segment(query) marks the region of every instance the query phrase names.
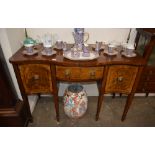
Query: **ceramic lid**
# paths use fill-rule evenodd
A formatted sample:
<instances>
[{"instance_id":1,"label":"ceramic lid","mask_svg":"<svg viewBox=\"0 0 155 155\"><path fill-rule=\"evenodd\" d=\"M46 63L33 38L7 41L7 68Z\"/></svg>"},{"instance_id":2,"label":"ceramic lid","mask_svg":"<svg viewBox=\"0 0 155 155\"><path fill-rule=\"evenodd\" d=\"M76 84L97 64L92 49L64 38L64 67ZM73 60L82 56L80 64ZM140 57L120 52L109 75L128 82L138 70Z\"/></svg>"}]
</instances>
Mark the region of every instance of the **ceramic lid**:
<instances>
[{"instance_id":1,"label":"ceramic lid","mask_svg":"<svg viewBox=\"0 0 155 155\"><path fill-rule=\"evenodd\" d=\"M27 37L24 41L24 46L28 47L32 46L36 43L35 40L31 39L33 38Z\"/></svg>"}]
</instances>

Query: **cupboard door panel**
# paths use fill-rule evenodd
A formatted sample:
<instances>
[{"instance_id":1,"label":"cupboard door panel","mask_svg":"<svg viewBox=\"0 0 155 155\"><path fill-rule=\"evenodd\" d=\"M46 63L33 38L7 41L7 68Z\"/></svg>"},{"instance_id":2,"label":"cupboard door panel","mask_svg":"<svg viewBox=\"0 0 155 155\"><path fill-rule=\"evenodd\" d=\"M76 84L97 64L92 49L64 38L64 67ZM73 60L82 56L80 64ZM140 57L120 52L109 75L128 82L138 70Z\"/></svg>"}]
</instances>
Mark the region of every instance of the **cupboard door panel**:
<instances>
[{"instance_id":1,"label":"cupboard door panel","mask_svg":"<svg viewBox=\"0 0 155 155\"><path fill-rule=\"evenodd\" d=\"M116 66L110 66L108 72L107 79L106 83L105 92L113 92L124 93L129 94L131 92L136 76L136 75L138 71L138 67L131 66L127 66L120 65Z\"/></svg>"},{"instance_id":2,"label":"cupboard door panel","mask_svg":"<svg viewBox=\"0 0 155 155\"><path fill-rule=\"evenodd\" d=\"M52 90L51 73L50 69L50 65L42 64L27 64L25 65L20 65L19 68L22 80L26 93L30 94L35 93L50 93Z\"/></svg>"}]
</instances>

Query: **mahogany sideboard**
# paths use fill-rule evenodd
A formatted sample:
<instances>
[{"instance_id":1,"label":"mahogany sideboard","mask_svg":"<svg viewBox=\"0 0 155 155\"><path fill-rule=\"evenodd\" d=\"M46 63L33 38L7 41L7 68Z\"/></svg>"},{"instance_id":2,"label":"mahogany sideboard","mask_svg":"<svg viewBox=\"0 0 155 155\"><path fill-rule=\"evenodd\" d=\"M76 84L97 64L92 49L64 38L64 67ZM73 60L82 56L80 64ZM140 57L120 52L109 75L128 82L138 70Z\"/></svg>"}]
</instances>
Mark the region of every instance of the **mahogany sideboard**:
<instances>
[{"instance_id":1,"label":"mahogany sideboard","mask_svg":"<svg viewBox=\"0 0 155 155\"><path fill-rule=\"evenodd\" d=\"M56 54L52 56L42 56L40 51L35 56L27 56L22 54L24 47L22 47L10 58L10 62L12 63L16 76L20 89L23 99L23 101L27 106L29 113L29 120L32 120L32 114L31 116L27 95L32 94L39 94L44 93L53 94L57 121L59 121L59 114L58 91L59 87L58 84L60 81L75 82L83 82L96 81L98 85L99 93L98 103L96 103L97 110L96 115L96 120L98 120L101 107L103 102L103 98L105 93L124 93L128 95L127 100L122 117L122 120L124 120L131 104L135 92L137 87L138 82L140 78L141 73L146 62L143 57L137 54L137 56L132 58L127 58L121 55L121 53L115 56L109 56L102 52L100 52L100 56L97 59L88 61L75 61L69 60L63 57L63 52L58 49ZM41 44L38 48L39 51L43 48Z\"/></svg>"}]
</instances>

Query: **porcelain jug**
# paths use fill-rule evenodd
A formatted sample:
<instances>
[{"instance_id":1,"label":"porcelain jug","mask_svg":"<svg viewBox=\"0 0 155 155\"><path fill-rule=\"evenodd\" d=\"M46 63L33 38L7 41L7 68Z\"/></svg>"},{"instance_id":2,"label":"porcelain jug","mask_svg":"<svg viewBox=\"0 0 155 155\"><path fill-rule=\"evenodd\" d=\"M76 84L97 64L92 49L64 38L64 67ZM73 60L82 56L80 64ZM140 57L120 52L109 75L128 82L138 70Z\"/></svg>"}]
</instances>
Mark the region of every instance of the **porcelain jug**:
<instances>
[{"instance_id":1,"label":"porcelain jug","mask_svg":"<svg viewBox=\"0 0 155 155\"><path fill-rule=\"evenodd\" d=\"M89 33L84 32L84 28L74 28L74 32L72 33L74 38L75 44L78 45L82 45L87 42L87 41L89 38ZM84 37L86 36L87 36L85 40Z\"/></svg>"}]
</instances>

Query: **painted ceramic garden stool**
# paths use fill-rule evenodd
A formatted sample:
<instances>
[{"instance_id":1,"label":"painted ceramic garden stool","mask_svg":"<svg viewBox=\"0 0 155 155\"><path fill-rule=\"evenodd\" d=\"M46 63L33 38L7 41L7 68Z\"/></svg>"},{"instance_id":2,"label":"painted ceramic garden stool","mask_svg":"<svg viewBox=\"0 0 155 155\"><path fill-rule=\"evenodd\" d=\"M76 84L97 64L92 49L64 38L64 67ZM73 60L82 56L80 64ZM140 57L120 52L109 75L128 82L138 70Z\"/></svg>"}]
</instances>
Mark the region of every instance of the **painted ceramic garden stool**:
<instances>
[{"instance_id":1,"label":"painted ceramic garden stool","mask_svg":"<svg viewBox=\"0 0 155 155\"><path fill-rule=\"evenodd\" d=\"M88 101L86 92L83 87L82 85L77 84L73 84L69 86L68 87L65 91L64 96L64 110L66 115L71 118L78 118L82 117L85 113L87 109L87 105Z\"/></svg>"}]
</instances>

